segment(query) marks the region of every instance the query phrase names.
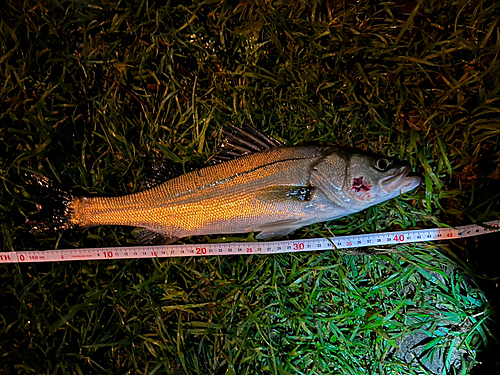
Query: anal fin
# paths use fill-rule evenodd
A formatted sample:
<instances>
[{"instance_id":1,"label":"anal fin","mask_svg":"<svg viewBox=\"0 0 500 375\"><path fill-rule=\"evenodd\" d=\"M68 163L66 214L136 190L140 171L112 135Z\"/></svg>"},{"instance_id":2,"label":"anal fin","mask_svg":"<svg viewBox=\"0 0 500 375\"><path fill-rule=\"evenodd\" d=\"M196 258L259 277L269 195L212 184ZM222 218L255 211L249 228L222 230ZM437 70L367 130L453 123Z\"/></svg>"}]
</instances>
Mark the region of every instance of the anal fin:
<instances>
[{"instance_id":1,"label":"anal fin","mask_svg":"<svg viewBox=\"0 0 500 375\"><path fill-rule=\"evenodd\" d=\"M167 245L176 242L180 238L166 235L161 233L155 232L145 228L139 228L132 233L137 242L142 245Z\"/></svg>"}]
</instances>

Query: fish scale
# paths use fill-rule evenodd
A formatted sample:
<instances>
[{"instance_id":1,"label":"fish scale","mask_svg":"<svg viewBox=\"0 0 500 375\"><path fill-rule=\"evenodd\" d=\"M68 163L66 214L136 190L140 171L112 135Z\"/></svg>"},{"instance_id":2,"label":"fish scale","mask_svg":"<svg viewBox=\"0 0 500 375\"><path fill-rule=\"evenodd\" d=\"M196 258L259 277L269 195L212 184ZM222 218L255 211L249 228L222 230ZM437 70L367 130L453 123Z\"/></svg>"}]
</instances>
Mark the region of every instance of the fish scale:
<instances>
[{"instance_id":1,"label":"fish scale","mask_svg":"<svg viewBox=\"0 0 500 375\"><path fill-rule=\"evenodd\" d=\"M71 207L74 213L71 219L72 223L79 226L114 225L126 225L143 227L177 237L188 236L192 233L205 234L212 232L217 228L225 233L237 233L266 222L295 218L303 216L299 203L287 201L278 204L260 200L255 195L256 190L266 186L305 186L309 184L311 165L333 149L322 147L284 147L249 155L224 163L207 167L170 180L149 190L126 196L103 198L76 198Z\"/></svg>"}]
</instances>

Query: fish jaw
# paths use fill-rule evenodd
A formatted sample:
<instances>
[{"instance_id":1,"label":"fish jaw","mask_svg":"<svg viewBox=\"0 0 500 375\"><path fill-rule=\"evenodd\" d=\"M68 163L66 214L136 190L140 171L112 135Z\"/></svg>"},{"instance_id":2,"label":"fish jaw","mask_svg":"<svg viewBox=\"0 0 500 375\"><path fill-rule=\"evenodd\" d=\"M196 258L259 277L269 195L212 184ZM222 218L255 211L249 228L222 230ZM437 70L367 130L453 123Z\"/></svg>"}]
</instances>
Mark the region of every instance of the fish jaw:
<instances>
[{"instance_id":1,"label":"fish jaw","mask_svg":"<svg viewBox=\"0 0 500 375\"><path fill-rule=\"evenodd\" d=\"M396 196L400 194L403 194L412 190L419 186L422 182L422 178L418 176L408 176L412 169L408 166L402 166L400 172L392 176L385 177L380 180L380 184L381 190L386 192L387 194Z\"/></svg>"}]
</instances>

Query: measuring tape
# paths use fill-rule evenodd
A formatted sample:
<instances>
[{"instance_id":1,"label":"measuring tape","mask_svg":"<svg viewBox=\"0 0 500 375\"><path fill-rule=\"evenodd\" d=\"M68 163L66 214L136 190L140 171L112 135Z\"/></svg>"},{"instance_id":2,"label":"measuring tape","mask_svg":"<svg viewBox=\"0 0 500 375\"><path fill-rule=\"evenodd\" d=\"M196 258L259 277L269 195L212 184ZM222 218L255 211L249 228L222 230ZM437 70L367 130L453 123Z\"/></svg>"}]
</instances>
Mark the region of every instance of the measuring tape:
<instances>
[{"instance_id":1,"label":"measuring tape","mask_svg":"<svg viewBox=\"0 0 500 375\"><path fill-rule=\"evenodd\" d=\"M263 242L218 243L195 245L165 245L70 249L58 250L0 252L0 263L16 263L49 262L81 260L130 259L135 258L158 258L221 255L262 254L269 254L355 248L360 247L400 244L453 239L471 237L496 232L496 229L489 229L476 225L468 225L455 228L439 228L378 233L343 236L339 237ZM500 220L496 220L485 223L488 227L499 228Z\"/></svg>"}]
</instances>

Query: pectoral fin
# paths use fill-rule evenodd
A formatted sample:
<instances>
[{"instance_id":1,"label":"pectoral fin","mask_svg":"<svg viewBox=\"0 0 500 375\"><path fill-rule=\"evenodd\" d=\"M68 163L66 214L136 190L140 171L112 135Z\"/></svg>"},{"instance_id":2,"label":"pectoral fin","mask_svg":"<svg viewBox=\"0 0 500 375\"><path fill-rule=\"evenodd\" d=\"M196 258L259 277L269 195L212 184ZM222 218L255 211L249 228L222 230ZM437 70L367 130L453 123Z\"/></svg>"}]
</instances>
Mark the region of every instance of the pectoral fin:
<instances>
[{"instance_id":1,"label":"pectoral fin","mask_svg":"<svg viewBox=\"0 0 500 375\"><path fill-rule=\"evenodd\" d=\"M301 202L310 201L312 193L314 189L313 187L301 186L272 186L270 187L266 187L258 190L255 194L256 197L261 200L271 202L277 202L294 201Z\"/></svg>"},{"instance_id":2,"label":"pectoral fin","mask_svg":"<svg viewBox=\"0 0 500 375\"><path fill-rule=\"evenodd\" d=\"M256 237L256 239L261 240L267 240L282 237L287 235L291 233L302 226L306 225L306 222L302 219L288 219L284 220L278 221L257 227L252 230L256 232L261 231Z\"/></svg>"}]
</instances>

